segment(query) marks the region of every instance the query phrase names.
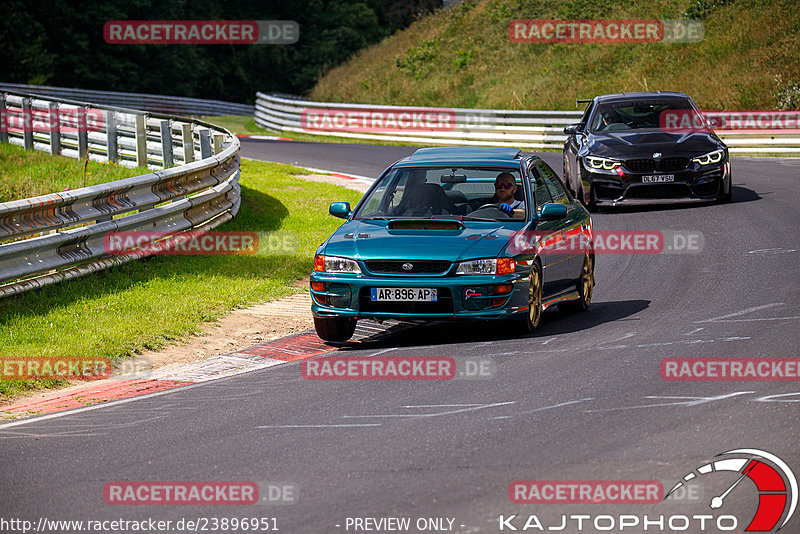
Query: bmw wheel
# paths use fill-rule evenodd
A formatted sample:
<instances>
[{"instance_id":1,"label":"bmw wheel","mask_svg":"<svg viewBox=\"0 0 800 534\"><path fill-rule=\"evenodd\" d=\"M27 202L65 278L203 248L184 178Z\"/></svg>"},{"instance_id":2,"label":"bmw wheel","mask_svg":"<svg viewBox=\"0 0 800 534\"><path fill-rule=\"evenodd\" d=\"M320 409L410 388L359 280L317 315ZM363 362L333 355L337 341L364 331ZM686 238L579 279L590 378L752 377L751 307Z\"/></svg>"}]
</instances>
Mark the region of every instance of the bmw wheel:
<instances>
[{"instance_id":1,"label":"bmw wheel","mask_svg":"<svg viewBox=\"0 0 800 534\"><path fill-rule=\"evenodd\" d=\"M571 179L569 173L569 167L568 158L566 154L564 154L563 159L563 172L562 170L563 181L567 189L574 198L577 198L575 190L571 187Z\"/></svg>"},{"instance_id":2,"label":"bmw wheel","mask_svg":"<svg viewBox=\"0 0 800 534\"><path fill-rule=\"evenodd\" d=\"M728 183L727 182L728 188L727 192L725 192L725 182L722 183L722 191L718 199L718 203L728 203L732 202L732 193L733 189L732 182L732 177L729 176Z\"/></svg>"}]
</instances>

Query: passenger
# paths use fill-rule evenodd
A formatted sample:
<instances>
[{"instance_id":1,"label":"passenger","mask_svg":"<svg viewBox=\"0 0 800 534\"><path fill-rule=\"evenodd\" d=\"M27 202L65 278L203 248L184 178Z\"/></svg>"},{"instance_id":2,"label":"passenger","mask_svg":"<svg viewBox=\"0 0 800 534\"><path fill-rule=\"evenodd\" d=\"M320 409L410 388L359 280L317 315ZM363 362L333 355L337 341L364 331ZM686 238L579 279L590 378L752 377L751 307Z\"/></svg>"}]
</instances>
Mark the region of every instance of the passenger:
<instances>
[{"instance_id":1,"label":"passenger","mask_svg":"<svg viewBox=\"0 0 800 534\"><path fill-rule=\"evenodd\" d=\"M439 185L426 182L426 171L422 169L414 169L409 172L406 182L402 199L392 212L396 215L410 215L419 216L457 213L456 206Z\"/></svg>"}]
</instances>

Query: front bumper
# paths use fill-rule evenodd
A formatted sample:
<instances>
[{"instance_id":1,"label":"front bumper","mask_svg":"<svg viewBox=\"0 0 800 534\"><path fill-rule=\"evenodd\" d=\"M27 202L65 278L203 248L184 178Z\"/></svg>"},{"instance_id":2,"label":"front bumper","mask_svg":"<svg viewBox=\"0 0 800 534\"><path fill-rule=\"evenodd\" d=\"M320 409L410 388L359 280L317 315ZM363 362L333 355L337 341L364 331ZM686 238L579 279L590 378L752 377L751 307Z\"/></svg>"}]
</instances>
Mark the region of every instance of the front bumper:
<instances>
[{"instance_id":1,"label":"front bumper","mask_svg":"<svg viewBox=\"0 0 800 534\"><path fill-rule=\"evenodd\" d=\"M527 311L528 302L529 280L527 272L519 272L509 275L412 276L382 276L318 273L311 274L312 313L316 317L345 317L412 320L417 319L498 319ZM371 288L437 288L438 302L375 302L370 299ZM511 292L495 293L496 287L511 284ZM324 284L324 291L313 289L320 283Z\"/></svg>"},{"instance_id":2,"label":"front bumper","mask_svg":"<svg viewBox=\"0 0 800 534\"><path fill-rule=\"evenodd\" d=\"M704 166L694 163L683 170L635 172L622 166L623 176L592 171L581 165L581 178L586 191L591 191L592 198L597 205L636 205L657 203L698 202L712 201L721 198L730 185L730 164L726 163ZM644 183L643 177L653 175L674 175L674 182Z\"/></svg>"}]
</instances>

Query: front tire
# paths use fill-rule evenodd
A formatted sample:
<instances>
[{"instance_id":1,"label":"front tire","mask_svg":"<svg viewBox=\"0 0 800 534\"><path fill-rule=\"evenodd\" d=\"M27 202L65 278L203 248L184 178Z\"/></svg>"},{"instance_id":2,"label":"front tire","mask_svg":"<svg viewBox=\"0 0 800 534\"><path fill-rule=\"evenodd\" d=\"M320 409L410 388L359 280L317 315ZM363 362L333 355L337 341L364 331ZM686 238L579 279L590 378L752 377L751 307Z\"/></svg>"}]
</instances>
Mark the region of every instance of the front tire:
<instances>
[{"instance_id":1,"label":"front tire","mask_svg":"<svg viewBox=\"0 0 800 534\"><path fill-rule=\"evenodd\" d=\"M595 284L594 273L594 257L586 252L580 278L579 278L576 289L579 295L579 299L563 303L558 305L559 310L563 312L582 312L587 310L590 305Z\"/></svg>"},{"instance_id":2,"label":"front tire","mask_svg":"<svg viewBox=\"0 0 800 534\"><path fill-rule=\"evenodd\" d=\"M724 182L723 185L723 191L720 195L718 201L720 203L728 203L732 202L733 194L732 196L733 191L732 178L729 178L729 186L727 194L724 191Z\"/></svg>"},{"instance_id":3,"label":"front tire","mask_svg":"<svg viewBox=\"0 0 800 534\"><path fill-rule=\"evenodd\" d=\"M563 159L563 172L562 170L563 181L567 189L571 195L575 198L577 198L577 194L571 185L571 179L569 173L569 169L568 158L566 154L564 154Z\"/></svg>"},{"instance_id":4,"label":"front tire","mask_svg":"<svg viewBox=\"0 0 800 534\"><path fill-rule=\"evenodd\" d=\"M534 261L531 271L530 278L528 300L528 311L521 323L522 328L524 332L529 333L535 331L539 324L542 312L542 270L538 261Z\"/></svg>"},{"instance_id":5,"label":"front tire","mask_svg":"<svg viewBox=\"0 0 800 534\"><path fill-rule=\"evenodd\" d=\"M317 334L322 340L332 342L344 342L351 338L356 327L357 319L346 317L314 317L314 324Z\"/></svg>"}]
</instances>

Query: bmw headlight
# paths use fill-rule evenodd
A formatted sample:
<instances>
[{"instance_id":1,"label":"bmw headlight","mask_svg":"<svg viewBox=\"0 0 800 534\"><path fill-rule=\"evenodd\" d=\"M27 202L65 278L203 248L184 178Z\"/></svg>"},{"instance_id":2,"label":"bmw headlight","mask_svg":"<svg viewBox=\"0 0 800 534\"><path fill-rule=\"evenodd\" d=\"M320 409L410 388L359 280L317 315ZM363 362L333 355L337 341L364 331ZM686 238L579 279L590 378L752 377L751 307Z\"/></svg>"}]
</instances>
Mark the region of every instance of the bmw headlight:
<instances>
[{"instance_id":1,"label":"bmw headlight","mask_svg":"<svg viewBox=\"0 0 800 534\"><path fill-rule=\"evenodd\" d=\"M588 156L584 158L588 168L593 169L612 170L616 167L622 165L620 161L611 159L594 156Z\"/></svg>"},{"instance_id":2,"label":"bmw headlight","mask_svg":"<svg viewBox=\"0 0 800 534\"><path fill-rule=\"evenodd\" d=\"M719 149L709 153L693 158L692 161L697 163L701 165L706 165L718 163L724 158L725 153L723 149Z\"/></svg>"},{"instance_id":3,"label":"bmw headlight","mask_svg":"<svg viewBox=\"0 0 800 534\"><path fill-rule=\"evenodd\" d=\"M516 262L513 258L487 258L468 261L459 263L455 274L464 274L468 275L473 274L479 275L494 274L511 274L515 272Z\"/></svg>"},{"instance_id":4,"label":"bmw headlight","mask_svg":"<svg viewBox=\"0 0 800 534\"><path fill-rule=\"evenodd\" d=\"M314 272L339 273L362 274L357 262L351 259L333 256L320 255L316 255L314 262Z\"/></svg>"}]
</instances>

